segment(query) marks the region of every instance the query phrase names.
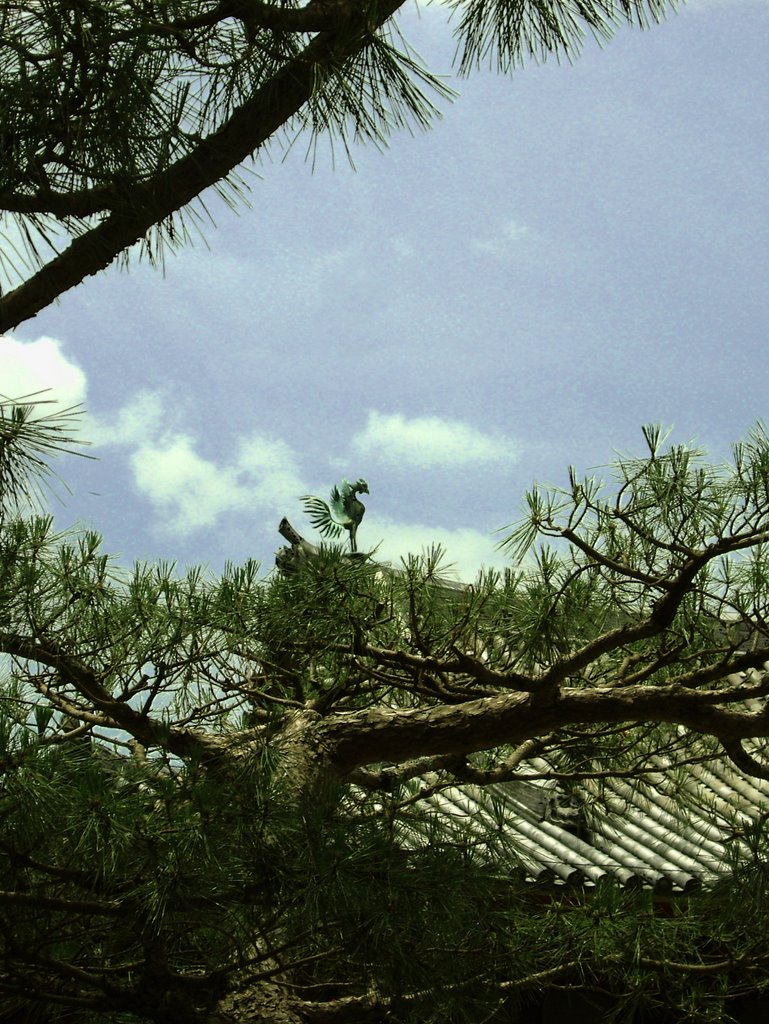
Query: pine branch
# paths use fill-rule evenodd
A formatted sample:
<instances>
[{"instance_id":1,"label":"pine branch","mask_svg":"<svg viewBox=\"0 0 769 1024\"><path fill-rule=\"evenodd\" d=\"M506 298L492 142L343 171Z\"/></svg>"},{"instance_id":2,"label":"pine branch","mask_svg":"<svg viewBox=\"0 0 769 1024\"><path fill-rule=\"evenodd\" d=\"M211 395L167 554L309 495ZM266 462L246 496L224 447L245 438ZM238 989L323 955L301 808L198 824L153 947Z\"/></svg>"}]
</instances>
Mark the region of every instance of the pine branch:
<instances>
[{"instance_id":1,"label":"pine branch","mask_svg":"<svg viewBox=\"0 0 769 1024\"><path fill-rule=\"evenodd\" d=\"M372 24L367 13L354 32L355 21L333 31L320 33L293 59L286 63L229 117L223 125L150 182L134 185L124 193L120 207L72 242L69 247L21 285L0 298L0 333L8 331L46 307L64 292L108 266L121 253L213 185L222 180L266 142L314 96L326 76L340 73L341 66L366 46L369 34L385 23L405 0L382 0Z\"/></svg>"},{"instance_id":2,"label":"pine branch","mask_svg":"<svg viewBox=\"0 0 769 1024\"><path fill-rule=\"evenodd\" d=\"M682 725L696 732L709 732L724 743L769 735L769 705L758 711L736 710L728 706L767 692L763 682L757 687L737 687L731 690L700 691L675 685L610 687L588 689L562 688L557 700L547 705L522 694L503 694L454 705L423 709L380 709L326 718L319 729L332 752L332 758L338 772L344 777L356 768L378 762L397 762L421 756L463 754L518 743L572 725L655 722Z\"/></svg>"},{"instance_id":3,"label":"pine branch","mask_svg":"<svg viewBox=\"0 0 769 1024\"><path fill-rule=\"evenodd\" d=\"M150 23L149 27L172 34L215 25L230 18L240 19L252 32L259 28L274 31L310 33L335 30L344 18L351 19L360 12L360 3L355 0L312 0L303 7L284 7L258 0L222 0L217 6L206 12L191 18L181 18L168 23Z\"/></svg>"},{"instance_id":4,"label":"pine branch","mask_svg":"<svg viewBox=\"0 0 769 1024\"><path fill-rule=\"evenodd\" d=\"M197 756L209 764L228 760L228 746L225 740L211 733L169 726L135 710L125 702L115 699L104 687L99 674L70 654L62 650L58 642L51 640L40 640L7 632L0 631L0 652L55 669L65 683L70 685L105 716L113 727L125 730L145 747L156 747L182 757ZM105 718L93 716L99 724L105 724Z\"/></svg>"},{"instance_id":5,"label":"pine branch","mask_svg":"<svg viewBox=\"0 0 769 1024\"><path fill-rule=\"evenodd\" d=\"M9 906L24 910L40 909L62 911L71 914L105 916L113 916L121 912L120 902L104 902L88 900L72 900L22 892L0 890L0 903Z\"/></svg>"}]
</instances>

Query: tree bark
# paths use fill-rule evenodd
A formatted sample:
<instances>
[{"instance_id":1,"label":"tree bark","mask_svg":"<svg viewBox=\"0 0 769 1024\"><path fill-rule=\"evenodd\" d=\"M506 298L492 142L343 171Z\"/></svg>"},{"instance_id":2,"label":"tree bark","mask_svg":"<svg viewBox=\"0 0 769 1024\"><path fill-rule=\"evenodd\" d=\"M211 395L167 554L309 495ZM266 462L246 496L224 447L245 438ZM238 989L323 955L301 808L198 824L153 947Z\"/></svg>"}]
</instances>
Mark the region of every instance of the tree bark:
<instances>
[{"instance_id":1,"label":"tree bark","mask_svg":"<svg viewBox=\"0 0 769 1024\"><path fill-rule=\"evenodd\" d=\"M744 739L769 736L769 705L755 711L727 706L769 693L769 676L756 685L724 690L703 691L678 685L584 688L562 688L555 698L542 704L531 694L503 694L454 705L426 709L374 710L328 718L319 727L325 744L330 744L334 768L342 778L363 765L384 761L399 762L420 756L466 754L503 745L514 745L570 725L653 722L683 725L696 732L714 735L723 742L738 742Z\"/></svg>"}]
</instances>

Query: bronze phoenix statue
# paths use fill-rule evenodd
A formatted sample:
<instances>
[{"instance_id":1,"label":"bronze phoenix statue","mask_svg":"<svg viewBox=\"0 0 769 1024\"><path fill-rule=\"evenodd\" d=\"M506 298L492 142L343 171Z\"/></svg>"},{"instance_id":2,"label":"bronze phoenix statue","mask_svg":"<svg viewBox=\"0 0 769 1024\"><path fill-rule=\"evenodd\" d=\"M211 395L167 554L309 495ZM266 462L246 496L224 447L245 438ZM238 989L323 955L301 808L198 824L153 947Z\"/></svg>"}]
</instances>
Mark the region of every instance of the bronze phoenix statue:
<instances>
[{"instance_id":1,"label":"bronze phoenix statue","mask_svg":"<svg viewBox=\"0 0 769 1024\"><path fill-rule=\"evenodd\" d=\"M353 485L345 479L339 486L332 489L329 504L316 496L306 495L301 497L305 511L315 528L325 537L338 538L344 530L348 530L351 552L357 552L356 536L358 527L365 513L365 507L356 495L360 493L370 493L367 482L363 479L358 479Z\"/></svg>"}]
</instances>

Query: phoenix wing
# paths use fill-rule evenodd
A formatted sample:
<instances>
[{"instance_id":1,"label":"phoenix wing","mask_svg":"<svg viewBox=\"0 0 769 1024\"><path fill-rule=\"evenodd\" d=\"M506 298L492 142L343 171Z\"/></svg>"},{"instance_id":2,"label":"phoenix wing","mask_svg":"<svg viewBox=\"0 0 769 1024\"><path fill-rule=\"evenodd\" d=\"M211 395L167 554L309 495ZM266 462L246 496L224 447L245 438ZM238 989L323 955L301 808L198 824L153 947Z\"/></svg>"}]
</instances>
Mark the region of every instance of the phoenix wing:
<instances>
[{"instance_id":1,"label":"phoenix wing","mask_svg":"<svg viewBox=\"0 0 769 1024\"><path fill-rule=\"evenodd\" d=\"M332 508L320 498L306 494L300 498L306 514L314 527L325 537L338 538L342 533L343 527L336 519L332 511L336 512L337 506L335 495L339 497L337 489L335 487L331 497ZM342 508L342 517L347 518Z\"/></svg>"},{"instance_id":2,"label":"phoenix wing","mask_svg":"<svg viewBox=\"0 0 769 1024\"><path fill-rule=\"evenodd\" d=\"M352 487L347 480L344 480L341 487L334 487L331 492L330 499L331 507L335 521L343 527L348 527L353 521L347 509L347 502L352 492Z\"/></svg>"}]
</instances>

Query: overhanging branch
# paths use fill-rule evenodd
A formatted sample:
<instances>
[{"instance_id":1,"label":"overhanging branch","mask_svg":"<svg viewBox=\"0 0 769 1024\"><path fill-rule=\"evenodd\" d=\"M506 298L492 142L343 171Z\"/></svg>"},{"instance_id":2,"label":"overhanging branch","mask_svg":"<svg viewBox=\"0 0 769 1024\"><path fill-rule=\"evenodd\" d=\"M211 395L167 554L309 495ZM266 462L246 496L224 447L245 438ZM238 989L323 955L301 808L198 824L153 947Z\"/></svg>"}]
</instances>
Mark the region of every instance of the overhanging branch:
<instances>
[{"instance_id":1,"label":"overhanging branch","mask_svg":"<svg viewBox=\"0 0 769 1024\"><path fill-rule=\"evenodd\" d=\"M209 187L224 179L292 118L310 100L326 73L333 71L364 47L369 34L386 23L405 0L386 0L361 16L360 32L353 32L354 21L345 17L343 27L320 33L233 113L226 123L150 183L133 186L124 197L121 207L71 243L68 248L0 300L0 333L8 331L48 306L64 292L109 266L119 254L143 238L154 225L163 222Z\"/></svg>"},{"instance_id":2,"label":"overhanging branch","mask_svg":"<svg viewBox=\"0 0 769 1024\"><path fill-rule=\"evenodd\" d=\"M624 723L657 722L684 726L695 732L716 735L724 744L748 738L769 736L769 704L756 711L736 709L727 705L757 695L754 687L738 687L731 690L699 691L674 685L588 688L563 688L557 700L542 705L527 695L507 693L454 705L423 709L376 710L333 716L318 726L339 775L347 776L356 768L381 761L398 762L422 756L457 755L518 743L569 726L602 723Z\"/></svg>"},{"instance_id":3,"label":"overhanging branch","mask_svg":"<svg viewBox=\"0 0 769 1024\"><path fill-rule=\"evenodd\" d=\"M117 728L124 730L146 747L158 747L183 758L196 754L205 762L217 761L227 757L227 743L210 733L165 725L148 715L138 712L126 703L113 697L105 688L99 675L80 660L62 651L55 641L41 641L0 631L0 651L9 655L53 668L58 672L65 683L70 685Z\"/></svg>"}]
</instances>

